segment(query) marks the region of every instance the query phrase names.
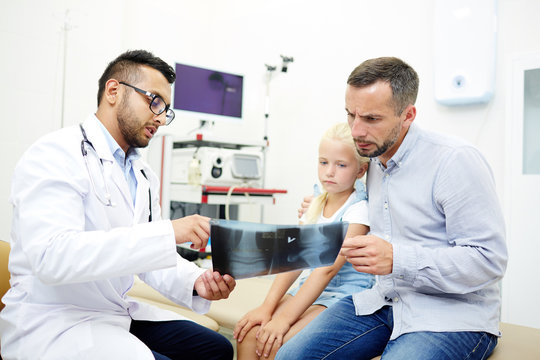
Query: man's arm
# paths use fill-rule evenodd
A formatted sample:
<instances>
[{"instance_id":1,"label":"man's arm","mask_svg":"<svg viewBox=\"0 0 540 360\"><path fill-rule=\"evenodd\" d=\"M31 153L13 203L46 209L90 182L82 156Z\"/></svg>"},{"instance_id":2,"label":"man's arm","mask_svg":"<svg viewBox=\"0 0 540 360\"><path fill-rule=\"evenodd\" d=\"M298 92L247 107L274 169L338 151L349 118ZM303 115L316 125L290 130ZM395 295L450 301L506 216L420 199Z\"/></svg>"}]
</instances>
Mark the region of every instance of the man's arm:
<instances>
[{"instance_id":1,"label":"man's arm","mask_svg":"<svg viewBox=\"0 0 540 360\"><path fill-rule=\"evenodd\" d=\"M506 268L507 254L505 239L504 221L489 167L477 150L470 147L461 147L449 153L438 170L433 187L435 206L444 215L446 232L443 238L436 240L430 239L432 246L427 246L424 240L390 243L373 235L349 239L345 242L342 253L359 270L379 275L390 274L393 278L407 282L420 291L427 293L449 293L462 294L481 289L500 280ZM433 246L436 241L441 241L441 246Z\"/></svg>"}]
</instances>

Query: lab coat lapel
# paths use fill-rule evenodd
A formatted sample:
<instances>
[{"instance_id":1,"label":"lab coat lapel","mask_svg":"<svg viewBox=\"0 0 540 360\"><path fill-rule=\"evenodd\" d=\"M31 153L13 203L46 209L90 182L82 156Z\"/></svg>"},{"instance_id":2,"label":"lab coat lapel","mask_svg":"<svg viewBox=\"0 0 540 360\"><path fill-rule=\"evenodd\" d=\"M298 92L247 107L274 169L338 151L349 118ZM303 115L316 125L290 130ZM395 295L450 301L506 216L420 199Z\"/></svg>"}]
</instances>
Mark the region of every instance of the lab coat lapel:
<instances>
[{"instance_id":1,"label":"lab coat lapel","mask_svg":"<svg viewBox=\"0 0 540 360\"><path fill-rule=\"evenodd\" d=\"M108 164L110 168L110 172L112 176L113 183L122 195L123 199L126 203L128 208L133 212L134 207L132 198L127 181L118 164L112 162Z\"/></svg>"},{"instance_id":2,"label":"lab coat lapel","mask_svg":"<svg viewBox=\"0 0 540 360\"><path fill-rule=\"evenodd\" d=\"M128 184L119 166L116 166L114 157L111 152L99 123L99 120L93 114L87 118L83 124L89 140L93 145L99 157L103 162L103 167L104 175L107 180L111 179L114 184L114 186L109 185L113 203L120 201L119 196L117 196L118 191L129 209L133 212L133 204ZM118 189L117 193L114 188Z\"/></svg>"},{"instance_id":3,"label":"lab coat lapel","mask_svg":"<svg viewBox=\"0 0 540 360\"><path fill-rule=\"evenodd\" d=\"M135 221L139 223L148 221L150 212L149 208L151 200L149 196L150 183L148 179L142 174L141 170L145 170L139 158L132 163L133 168L137 181L136 199L135 204L134 217ZM148 172L146 169L145 171L147 174Z\"/></svg>"}]
</instances>

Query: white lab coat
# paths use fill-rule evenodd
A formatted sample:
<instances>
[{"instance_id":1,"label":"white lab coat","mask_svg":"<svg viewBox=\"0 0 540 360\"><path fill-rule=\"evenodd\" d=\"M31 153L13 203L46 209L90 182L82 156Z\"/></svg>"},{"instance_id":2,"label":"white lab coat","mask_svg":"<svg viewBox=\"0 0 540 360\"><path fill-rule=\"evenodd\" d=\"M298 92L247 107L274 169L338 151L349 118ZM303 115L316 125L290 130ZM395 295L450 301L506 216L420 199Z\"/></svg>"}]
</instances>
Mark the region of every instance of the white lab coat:
<instances>
[{"instance_id":1,"label":"white lab coat","mask_svg":"<svg viewBox=\"0 0 540 360\"><path fill-rule=\"evenodd\" d=\"M138 182L135 207L124 175L112 155L96 117L92 114L83 124L88 138L94 145L96 152L87 147L92 176L100 196L104 198L103 179L96 153L103 160L104 175L115 207L107 207L98 200L94 193L81 151L82 134L78 126L58 130L41 138L23 155L14 172L11 196L13 215L9 269L11 273L11 288L1 300L7 305L0 314L1 349L3 359L154 359L149 349L128 332L131 320L164 320L179 319L180 315L138 302L125 295L133 283L133 273L172 300L201 313L208 310L210 302L192 295L194 281L205 271L177 255L171 221L160 219L158 178L141 159L134 161L133 168ZM153 222L148 223L149 209L149 185L152 193ZM148 180L141 174L140 169L144 169Z\"/></svg>"}]
</instances>

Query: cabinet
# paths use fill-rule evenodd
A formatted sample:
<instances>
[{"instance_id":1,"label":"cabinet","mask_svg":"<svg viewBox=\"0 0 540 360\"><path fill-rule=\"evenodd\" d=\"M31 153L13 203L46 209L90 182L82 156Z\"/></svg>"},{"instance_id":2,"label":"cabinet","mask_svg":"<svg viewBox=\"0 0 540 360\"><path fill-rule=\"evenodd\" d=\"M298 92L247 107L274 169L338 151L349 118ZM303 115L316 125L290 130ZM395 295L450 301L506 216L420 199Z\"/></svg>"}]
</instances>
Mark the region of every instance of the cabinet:
<instances>
[{"instance_id":1,"label":"cabinet","mask_svg":"<svg viewBox=\"0 0 540 360\"><path fill-rule=\"evenodd\" d=\"M265 152L267 145L263 142L229 142L217 137L209 137L202 134L194 134L193 136L174 138L170 135L158 136L152 140L148 149L148 162L160 178L160 198L163 218L171 218L171 202L227 206L227 212L229 205L250 204L270 205L275 203L278 196L288 192L284 189L270 189L264 188ZM200 183L190 184L188 180L188 167L193 159L197 159L201 172Z\"/></svg>"}]
</instances>

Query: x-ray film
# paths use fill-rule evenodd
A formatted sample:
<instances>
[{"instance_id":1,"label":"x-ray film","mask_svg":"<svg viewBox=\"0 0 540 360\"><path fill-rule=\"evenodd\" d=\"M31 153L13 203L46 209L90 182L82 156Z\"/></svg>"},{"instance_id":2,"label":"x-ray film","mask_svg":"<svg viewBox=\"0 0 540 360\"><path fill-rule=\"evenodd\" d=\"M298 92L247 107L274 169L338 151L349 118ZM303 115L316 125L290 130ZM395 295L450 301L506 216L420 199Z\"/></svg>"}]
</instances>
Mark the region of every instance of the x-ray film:
<instances>
[{"instance_id":1,"label":"x-ray film","mask_svg":"<svg viewBox=\"0 0 540 360\"><path fill-rule=\"evenodd\" d=\"M228 274L237 279L273 274L295 270L320 267L333 264L341 248L348 226L347 222L339 222L323 224L294 225L275 225L223 220L211 220L212 261L214 270L222 274Z\"/></svg>"}]
</instances>

